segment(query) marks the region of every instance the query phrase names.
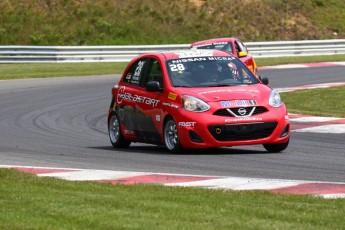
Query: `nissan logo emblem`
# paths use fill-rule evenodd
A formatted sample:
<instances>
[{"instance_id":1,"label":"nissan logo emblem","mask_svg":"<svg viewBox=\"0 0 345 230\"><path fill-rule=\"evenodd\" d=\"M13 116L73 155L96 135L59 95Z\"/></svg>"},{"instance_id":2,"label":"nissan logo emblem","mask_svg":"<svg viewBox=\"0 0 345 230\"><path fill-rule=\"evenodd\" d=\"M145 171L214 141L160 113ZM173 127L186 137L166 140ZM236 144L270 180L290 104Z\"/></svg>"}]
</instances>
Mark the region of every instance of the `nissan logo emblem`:
<instances>
[{"instance_id":1,"label":"nissan logo emblem","mask_svg":"<svg viewBox=\"0 0 345 230\"><path fill-rule=\"evenodd\" d=\"M244 116L246 113L246 109L244 108L240 108L239 107L238 112L241 116Z\"/></svg>"}]
</instances>

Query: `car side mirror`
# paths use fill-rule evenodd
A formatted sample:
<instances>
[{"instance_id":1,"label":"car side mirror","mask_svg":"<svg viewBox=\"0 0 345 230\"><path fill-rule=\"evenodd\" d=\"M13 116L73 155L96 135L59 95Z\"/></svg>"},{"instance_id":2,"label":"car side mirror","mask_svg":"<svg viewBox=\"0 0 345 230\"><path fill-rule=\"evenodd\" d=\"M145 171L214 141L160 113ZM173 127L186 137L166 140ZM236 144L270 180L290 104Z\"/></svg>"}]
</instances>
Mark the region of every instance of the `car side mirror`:
<instances>
[{"instance_id":1,"label":"car side mirror","mask_svg":"<svg viewBox=\"0 0 345 230\"><path fill-rule=\"evenodd\" d=\"M243 51L240 51L238 54L239 59L240 58L245 57L247 56L247 52Z\"/></svg>"},{"instance_id":2,"label":"car side mirror","mask_svg":"<svg viewBox=\"0 0 345 230\"><path fill-rule=\"evenodd\" d=\"M147 91L152 92L158 92L162 91L162 87L161 89L160 84L158 81L149 81L148 83L147 81L146 87Z\"/></svg>"},{"instance_id":3,"label":"car side mirror","mask_svg":"<svg viewBox=\"0 0 345 230\"><path fill-rule=\"evenodd\" d=\"M269 81L267 77L263 77L259 76L260 81L264 84L267 85L269 84Z\"/></svg>"}]
</instances>

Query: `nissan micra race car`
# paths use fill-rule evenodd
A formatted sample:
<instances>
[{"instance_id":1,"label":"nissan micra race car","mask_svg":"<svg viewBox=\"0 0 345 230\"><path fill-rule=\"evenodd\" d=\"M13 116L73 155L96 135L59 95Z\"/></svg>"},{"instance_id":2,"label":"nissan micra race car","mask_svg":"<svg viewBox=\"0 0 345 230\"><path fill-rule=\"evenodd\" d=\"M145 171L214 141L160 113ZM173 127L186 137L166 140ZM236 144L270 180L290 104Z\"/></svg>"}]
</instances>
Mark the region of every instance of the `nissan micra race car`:
<instances>
[{"instance_id":1,"label":"nissan micra race car","mask_svg":"<svg viewBox=\"0 0 345 230\"><path fill-rule=\"evenodd\" d=\"M256 74L257 72L257 66L253 56L250 54L246 46L240 40L240 39L233 37L228 37L224 38L217 38L200 41L195 42L191 44L190 48L193 49L215 49L220 50L231 53L235 56L239 58L244 64L246 64L251 71Z\"/></svg>"},{"instance_id":2,"label":"nissan micra race car","mask_svg":"<svg viewBox=\"0 0 345 230\"><path fill-rule=\"evenodd\" d=\"M108 115L108 128L111 144L116 148L128 147L132 141L166 146L169 151L177 152L183 149L198 148L207 148L262 144L268 152L279 152L287 148L290 135L289 120L287 110L277 91L267 86L268 82L267 78L262 79L253 74L239 59L228 53L217 50L179 50L144 54L135 58L129 63L120 80L112 89L112 99Z\"/></svg>"}]
</instances>

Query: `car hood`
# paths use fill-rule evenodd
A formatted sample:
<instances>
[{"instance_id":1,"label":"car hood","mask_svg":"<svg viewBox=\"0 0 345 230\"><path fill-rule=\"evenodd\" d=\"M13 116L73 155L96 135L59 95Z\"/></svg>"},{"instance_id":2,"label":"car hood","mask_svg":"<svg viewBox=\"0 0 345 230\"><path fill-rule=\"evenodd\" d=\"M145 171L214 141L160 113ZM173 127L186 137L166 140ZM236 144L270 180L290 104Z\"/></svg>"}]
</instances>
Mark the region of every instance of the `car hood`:
<instances>
[{"instance_id":1,"label":"car hood","mask_svg":"<svg viewBox=\"0 0 345 230\"><path fill-rule=\"evenodd\" d=\"M226 87L218 87L196 88L188 88L188 93L184 93L199 98L207 102L212 102L232 100L255 100L258 102L262 102L264 99L266 102L272 89L264 84L255 84L253 85L230 86Z\"/></svg>"}]
</instances>

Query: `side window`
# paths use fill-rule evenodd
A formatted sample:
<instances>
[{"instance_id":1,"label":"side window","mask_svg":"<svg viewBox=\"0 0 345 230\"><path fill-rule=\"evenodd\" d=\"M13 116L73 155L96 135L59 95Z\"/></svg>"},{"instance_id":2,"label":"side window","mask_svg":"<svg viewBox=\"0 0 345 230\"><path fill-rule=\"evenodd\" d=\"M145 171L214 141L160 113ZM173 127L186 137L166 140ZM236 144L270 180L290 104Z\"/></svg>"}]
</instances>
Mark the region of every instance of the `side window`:
<instances>
[{"instance_id":1,"label":"side window","mask_svg":"<svg viewBox=\"0 0 345 230\"><path fill-rule=\"evenodd\" d=\"M242 42L238 40L236 42L236 48L238 46L240 51L244 51L248 53L248 52L246 48Z\"/></svg>"},{"instance_id":2,"label":"side window","mask_svg":"<svg viewBox=\"0 0 345 230\"><path fill-rule=\"evenodd\" d=\"M147 59L141 59L139 60L131 66L125 77L123 81L126 83L133 85L139 86L139 84L143 77L145 68L147 61Z\"/></svg>"},{"instance_id":3,"label":"side window","mask_svg":"<svg viewBox=\"0 0 345 230\"><path fill-rule=\"evenodd\" d=\"M163 80L161 67L159 61L155 59L151 59L151 67L149 71L148 72L148 77L147 82L152 81L157 81L159 82L161 87L163 87Z\"/></svg>"},{"instance_id":4,"label":"side window","mask_svg":"<svg viewBox=\"0 0 345 230\"><path fill-rule=\"evenodd\" d=\"M241 51L237 41L235 41L234 43L235 45L237 55L240 51Z\"/></svg>"}]
</instances>

